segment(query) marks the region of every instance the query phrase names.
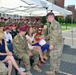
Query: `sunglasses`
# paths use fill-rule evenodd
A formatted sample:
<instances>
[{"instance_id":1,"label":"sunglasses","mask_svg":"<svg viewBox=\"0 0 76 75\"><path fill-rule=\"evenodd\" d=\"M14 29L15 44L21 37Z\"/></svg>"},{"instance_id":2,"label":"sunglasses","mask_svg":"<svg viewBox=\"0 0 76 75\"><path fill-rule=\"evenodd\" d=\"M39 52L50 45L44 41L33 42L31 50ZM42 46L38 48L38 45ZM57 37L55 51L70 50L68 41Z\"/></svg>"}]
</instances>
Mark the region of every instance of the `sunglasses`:
<instances>
[{"instance_id":1,"label":"sunglasses","mask_svg":"<svg viewBox=\"0 0 76 75\"><path fill-rule=\"evenodd\" d=\"M39 31L42 31L40 28Z\"/></svg>"}]
</instances>

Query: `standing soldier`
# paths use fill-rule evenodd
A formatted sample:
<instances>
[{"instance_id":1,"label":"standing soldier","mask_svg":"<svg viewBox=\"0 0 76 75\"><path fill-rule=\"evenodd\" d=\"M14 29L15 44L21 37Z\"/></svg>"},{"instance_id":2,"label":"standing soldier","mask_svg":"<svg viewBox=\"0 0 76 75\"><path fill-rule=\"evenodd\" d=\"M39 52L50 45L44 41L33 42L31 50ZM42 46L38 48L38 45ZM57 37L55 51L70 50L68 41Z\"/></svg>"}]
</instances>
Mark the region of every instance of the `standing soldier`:
<instances>
[{"instance_id":1,"label":"standing soldier","mask_svg":"<svg viewBox=\"0 0 76 75\"><path fill-rule=\"evenodd\" d=\"M56 73L60 73L60 63L63 49L63 40L61 27L59 23L55 20L54 15L51 11L50 13L49 13L46 15L47 21L51 23L50 28L50 44L51 44L55 47L53 49L50 53L50 71L46 71L46 75L55 75L55 71Z\"/></svg>"}]
</instances>

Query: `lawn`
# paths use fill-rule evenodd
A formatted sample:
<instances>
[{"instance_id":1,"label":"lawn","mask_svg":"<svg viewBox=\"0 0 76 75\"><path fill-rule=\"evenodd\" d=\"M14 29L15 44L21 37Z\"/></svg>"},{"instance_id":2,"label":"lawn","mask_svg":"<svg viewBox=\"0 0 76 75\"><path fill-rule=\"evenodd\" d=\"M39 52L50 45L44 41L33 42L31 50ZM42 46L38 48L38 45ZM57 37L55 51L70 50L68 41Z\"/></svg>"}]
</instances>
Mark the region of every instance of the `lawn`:
<instances>
[{"instance_id":1,"label":"lawn","mask_svg":"<svg viewBox=\"0 0 76 75\"><path fill-rule=\"evenodd\" d=\"M72 28L65 28L67 27L63 28L62 26L62 31L69 30Z\"/></svg>"},{"instance_id":2,"label":"lawn","mask_svg":"<svg viewBox=\"0 0 76 75\"><path fill-rule=\"evenodd\" d=\"M62 28L62 31L69 30L73 28L76 28L76 24L61 24Z\"/></svg>"},{"instance_id":3,"label":"lawn","mask_svg":"<svg viewBox=\"0 0 76 75\"><path fill-rule=\"evenodd\" d=\"M67 26L72 27L76 27L76 24L61 24L61 26L66 26L69 27Z\"/></svg>"},{"instance_id":4,"label":"lawn","mask_svg":"<svg viewBox=\"0 0 76 75\"><path fill-rule=\"evenodd\" d=\"M76 28L76 24L61 24L62 30L62 31L69 30L73 28ZM48 24L45 24L46 27Z\"/></svg>"},{"instance_id":5,"label":"lawn","mask_svg":"<svg viewBox=\"0 0 76 75\"><path fill-rule=\"evenodd\" d=\"M62 30L62 31L69 30L73 28L76 28L76 24L61 24ZM45 24L46 27L48 24Z\"/></svg>"}]
</instances>

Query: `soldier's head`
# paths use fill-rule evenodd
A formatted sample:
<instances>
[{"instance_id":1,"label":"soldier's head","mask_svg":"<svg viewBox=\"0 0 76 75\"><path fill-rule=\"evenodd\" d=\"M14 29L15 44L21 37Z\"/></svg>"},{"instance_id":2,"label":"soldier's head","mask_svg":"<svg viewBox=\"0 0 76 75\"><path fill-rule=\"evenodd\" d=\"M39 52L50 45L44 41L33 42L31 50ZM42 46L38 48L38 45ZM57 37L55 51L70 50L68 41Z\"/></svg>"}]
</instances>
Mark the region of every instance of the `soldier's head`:
<instances>
[{"instance_id":1,"label":"soldier's head","mask_svg":"<svg viewBox=\"0 0 76 75\"><path fill-rule=\"evenodd\" d=\"M12 28L13 24L10 24L8 25L10 30L12 30Z\"/></svg>"},{"instance_id":2,"label":"soldier's head","mask_svg":"<svg viewBox=\"0 0 76 75\"><path fill-rule=\"evenodd\" d=\"M19 30L19 34L22 36L24 36L26 34L28 27L26 26L20 26Z\"/></svg>"},{"instance_id":3,"label":"soldier's head","mask_svg":"<svg viewBox=\"0 0 76 75\"><path fill-rule=\"evenodd\" d=\"M6 26L4 29L5 32L6 30L6 33L9 33L10 29L9 26Z\"/></svg>"},{"instance_id":4,"label":"soldier's head","mask_svg":"<svg viewBox=\"0 0 76 75\"><path fill-rule=\"evenodd\" d=\"M17 26L16 28L16 24L12 24L12 30L16 30Z\"/></svg>"},{"instance_id":5,"label":"soldier's head","mask_svg":"<svg viewBox=\"0 0 76 75\"><path fill-rule=\"evenodd\" d=\"M48 22L52 22L53 21L55 16L54 13L50 12L46 15L46 17Z\"/></svg>"}]
</instances>

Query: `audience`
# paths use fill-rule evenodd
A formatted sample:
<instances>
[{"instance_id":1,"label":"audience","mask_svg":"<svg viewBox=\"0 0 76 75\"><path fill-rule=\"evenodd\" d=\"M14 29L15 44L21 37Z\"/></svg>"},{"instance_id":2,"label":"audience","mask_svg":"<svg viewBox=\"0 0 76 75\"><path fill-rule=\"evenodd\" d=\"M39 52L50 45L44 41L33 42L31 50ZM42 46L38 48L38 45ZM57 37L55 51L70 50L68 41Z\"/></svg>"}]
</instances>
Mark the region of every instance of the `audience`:
<instances>
[{"instance_id":1,"label":"audience","mask_svg":"<svg viewBox=\"0 0 76 75\"><path fill-rule=\"evenodd\" d=\"M22 19L18 20L20 21L15 21L18 22L16 26L16 23L10 23L10 19L6 24L8 25L6 27L5 25L0 27L0 60L2 64L7 63L8 65L8 67L6 69L8 68L8 70L7 74L10 75L11 75L13 65L16 68L21 75L32 75L31 71L30 70L31 66L30 65L30 57L32 56L34 60L33 67L34 70L38 72L42 72L42 70L38 67L42 65L41 63L46 64L45 60L43 60L48 58L47 55L47 50L51 49L50 50L54 47L51 45L47 44L47 41L46 43L43 31L43 27L41 26L42 22L41 24L40 19L37 19L37 21L33 23L31 23L29 19L24 20ZM12 49L14 50L14 54L23 61L23 64L25 68L27 73L22 72L18 66L14 58L12 53L9 51ZM39 33L41 34L38 34L38 38L41 37L42 37L42 38L45 42L45 44L41 45L40 42L42 40L35 40L37 39L36 36L37 33ZM19 27L19 30L16 28ZM23 22L24 21L26 22Z\"/></svg>"},{"instance_id":2,"label":"audience","mask_svg":"<svg viewBox=\"0 0 76 75\"><path fill-rule=\"evenodd\" d=\"M25 73L21 71L16 62L13 56L13 55L8 49L6 41L4 39L4 32L0 30L0 61L4 63L4 62L8 63L8 75L11 75L12 67L14 66L18 71L21 75L27 75Z\"/></svg>"}]
</instances>

